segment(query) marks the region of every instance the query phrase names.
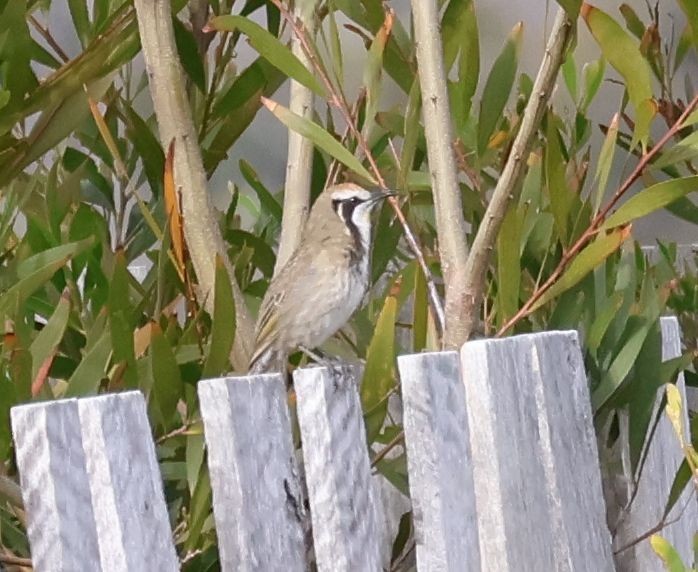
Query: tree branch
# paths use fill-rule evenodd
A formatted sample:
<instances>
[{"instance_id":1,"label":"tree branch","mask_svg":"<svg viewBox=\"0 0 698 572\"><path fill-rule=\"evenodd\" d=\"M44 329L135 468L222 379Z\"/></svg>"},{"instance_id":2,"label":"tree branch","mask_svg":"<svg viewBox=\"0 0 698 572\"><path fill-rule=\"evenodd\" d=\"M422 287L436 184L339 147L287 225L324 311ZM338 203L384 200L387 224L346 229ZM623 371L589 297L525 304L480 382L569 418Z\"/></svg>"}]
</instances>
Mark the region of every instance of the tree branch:
<instances>
[{"instance_id":1,"label":"tree branch","mask_svg":"<svg viewBox=\"0 0 698 572\"><path fill-rule=\"evenodd\" d=\"M175 139L174 177L182 200L184 232L200 288L198 295L210 313L214 307L215 255L220 254L226 265L231 279L237 318L235 342L231 357L234 369L245 370L251 352L253 325L241 291L236 281L207 191L207 182L192 116L186 93L182 67L179 61L174 39L170 0L135 0L140 35L152 98L158 123L161 144L166 150Z\"/></svg>"},{"instance_id":2,"label":"tree branch","mask_svg":"<svg viewBox=\"0 0 698 572\"><path fill-rule=\"evenodd\" d=\"M288 151L282 223L275 269L275 275L284 266L300 242L301 233L310 208L310 190L312 174L313 142L292 130L288 129ZM312 119L314 98L311 90L292 79L290 83L290 91L289 110L307 119ZM307 0L303 2L296 2L295 13L304 27L314 38L315 24L315 9L319 0ZM293 34L291 50L307 68L312 69L311 63L305 53L297 36Z\"/></svg>"},{"instance_id":3,"label":"tree branch","mask_svg":"<svg viewBox=\"0 0 698 572\"><path fill-rule=\"evenodd\" d=\"M466 332L467 338L472 334L479 319L479 309L482 302L490 259L500 228L510 202L516 198L530 147L541 120L550 97L567 49L573 36L574 26L563 8L559 7L551 32L542 62L522 118L521 126L512 146L510 153L474 240L465 270L466 312L467 319Z\"/></svg>"},{"instance_id":4,"label":"tree branch","mask_svg":"<svg viewBox=\"0 0 698 572\"><path fill-rule=\"evenodd\" d=\"M451 116L442 57L438 10L436 0L412 0L412 8L425 131L429 166L432 182L434 206L441 264L445 283L445 311L446 321L442 344L446 348L457 348L467 340L467 319L465 298L466 294L464 275L468 255L467 232L452 142Z\"/></svg>"},{"instance_id":5,"label":"tree branch","mask_svg":"<svg viewBox=\"0 0 698 572\"><path fill-rule=\"evenodd\" d=\"M19 485L13 480L6 476L0 475L0 499L4 499L15 507L20 508L24 506Z\"/></svg>"}]
</instances>

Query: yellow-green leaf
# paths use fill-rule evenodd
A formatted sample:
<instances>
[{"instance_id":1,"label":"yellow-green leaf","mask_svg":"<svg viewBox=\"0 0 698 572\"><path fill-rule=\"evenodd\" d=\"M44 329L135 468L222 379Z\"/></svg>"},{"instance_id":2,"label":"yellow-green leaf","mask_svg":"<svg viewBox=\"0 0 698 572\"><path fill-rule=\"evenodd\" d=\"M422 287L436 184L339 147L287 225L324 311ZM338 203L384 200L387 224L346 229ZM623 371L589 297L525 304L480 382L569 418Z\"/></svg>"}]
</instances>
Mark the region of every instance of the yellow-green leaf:
<instances>
[{"instance_id":1,"label":"yellow-green leaf","mask_svg":"<svg viewBox=\"0 0 698 572\"><path fill-rule=\"evenodd\" d=\"M693 176L677 179L672 179L652 186L638 193L626 202L604 222L602 229L607 229L622 225L649 214L664 207L694 191L698 190L698 176Z\"/></svg>"},{"instance_id":2,"label":"yellow-green leaf","mask_svg":"<svg viewBox=\"0 0 698 572\"><path fill-rule=\"evenodd\" d=\"M376 323L374 334L367 351L366 365L360 392L363 410L366 417L367 435L368 443L372 442L381 430L387 410L387 396L395 382L394 368L395 352L395 323L397 315L398 301L396 296L388 295Z\"/></svg>"},{"instance_id":3,"label":"yellow-green leaf","mask_svg":"<svg viewBox=\"0 0 698 572\"><path fill-rule=\"evenodd\" d=\"M373 184L377 184L374 178L365 168L358 159L327 131L319 125L293 112L289 109L269 99L262 97L262 102L284 125L311 140L318 147Z\"/></svg>"},{"instance_id":4,"label":"yellow-green leaf","mask_svg":"<svg viewBox=\"0 0 698 572\"><path fill-rule=\"evenodd\" d=\"M229 358L234 339L236 328L236 316L230 276L220 256L216 255L216 261L214 311L213 309L211 339L208 354L203 370L202 377L206 378L226 373L231 370Z\"/></svg>"},{"instance_id":5,"label":"yellow-green leaf","mask_svg":"<svg viewBox=\"0 0 698 572\"><path fill-rule=\"evenodd\" d=\"M214 17L208 25L217 30L230 32L238 30L247 36L253 48L272 65L296 81L307 87L320 96L325 97L325 90L311 71L277 38L261 26L253 21L242 16L232 15Z\"/></svg>"},{"instance_id":6,"label":"yellow-green leaf","mask_svg":"<svg viewBox=\"0 0 698 572\"><path fill-rule=\"evenodd\" d=\"M645 142L649 136L649 128L655 109L652 103L652 94L651 71L648 63L641 53L639 44L631 38L617 22L603 11L589 4L585 3L582 7L581 12L590 30L600 47L605 58L618 72L623 77L629 98L636 111L636 123L634 139Z\"/></svg>"},{"instance_id":7,"label":"yellow-green leaf","mask_svg":"<svg viewBox=\"0 0 698 572\"><path fill-rule=\"evenodd\" d=\"M579 253L559 279L554 283L552 287L543 294L532 307L530 311L534 311L543 305L576 285L608 257L617 250L630 234L630 227L616 229L608 234L602 236L590 244Z\"/></svg>"},{"instance_id":8,"label":"yellow-green leaf","mask_svg":"<svg viewBox=\"0 0 698 572\"><path fill-rule=\"evenodd\" d=\"M33 341L30 347L33 367L32 374L32 378L36 378L39 368L49 356L53 354L63 338L68 322L71 307L69 295L65 292L60 299L53 314L46 324Z\"/></svg>"},{"instance_id":9,"label":"yellow-green leaf","mask_svg":"<svg viewBox=\"0 0 698 572\"><path fill-rule=\"evenodd\" d=\"M653 534L650 538L650 545L655 552L661 559L667 572L691 572L683 563L679 554L669 542L658 534Z\"/></svg>"},{"instance_id":10,"label":"yellow-green leaf","mask_svg":"<svg viewBox=\"0 0 698 572\"><path fill-rule=\"evenodd\" d=\"M491 137L502 117L503 112L510 95L515 78L523 32L523 23L517 23L514 27L507 40L503 50L494 63L486 82L482 95L478 127L478 151L481 156L486 150Z\"/></svg>"},{"instance_id":11,"label":"yellow-green leaf","mask_svg":"<svg viewBox=\"0 0 698 572\"><path fill-rule=\"evenodd\" d=\"M606 188L614 157L619 127L620 116L617 112L613 118L609 127L599 155L596 174L596 183L597 185L593 200L593 211L595 215L598 212L605 193Z\"/></svg>"},{"instance_id":12,"label":"yellow-green leaf","mask_svg":"<svg viewBox=\"0 0 698 572\"><path fill-rule=\"evenodd\" d=\"M514 315L518 309L521 274L520 261L520 251L522 218L515 203L511 203L505 216L497 240L497 270L498 278L497 287L499 308L497 314L497 320L500 327L505 323L507 319Z\"/></svg>"}]
</instances>

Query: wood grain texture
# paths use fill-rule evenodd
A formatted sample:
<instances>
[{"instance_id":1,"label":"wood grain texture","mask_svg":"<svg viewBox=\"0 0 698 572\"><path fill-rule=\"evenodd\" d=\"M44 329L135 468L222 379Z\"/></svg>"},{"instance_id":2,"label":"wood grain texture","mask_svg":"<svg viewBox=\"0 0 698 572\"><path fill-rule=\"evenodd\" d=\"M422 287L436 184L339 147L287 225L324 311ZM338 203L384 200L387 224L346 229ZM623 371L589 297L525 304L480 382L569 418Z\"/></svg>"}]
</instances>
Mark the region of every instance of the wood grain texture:
<instances>
[{"instance_id":1,"label":"wood grain texture","mask_svg":"<svg viewBox=\"0 0 698 572\"><path fill-rule=\"evenodd\" d=\"M307 518L302 500L291 434L284 379L278 374L203 380L198 386L213 494L214 510L222 569L226 571L300 572L305 570L304 523Z\"/></svg>"},{"instance_id":2,"label":"wood grain texture","mask_svg":"<svg viewBox=\"0 0 698 572\"><path fill-rule=\"evenodd\" d=\"M417 566L420 572L455 572L480 570L477 518L464 385L461 380L458 352L438 352L403 356L398 357L404 407L404 426L415 531Z\"/></svg>"},{"instance_id":3,"label":"wood grain texture","mask_svg":"<svg viewBox=\"0 0 698 572\"><path fill-rule=\"evenodd\" d=\"M378 507L375 500L364 425L357 385L360 370L348 366L331 368L317 367L294 371L294 384L296 390L304 460L312 519L315 552L319 572L370 572L382 570L378 541Z\"/></svg>"},{"instance_id":4,"label":"wood grain texture","mask_svg":"<svg viewBox=\"0 0 698 572\"><path fill-rule=\"evenodd\" d=\"M171 533L154 446L150 433L143 396L137 392L23 405L12 409L11 415L24 501L27 509L28 531L35 571L60 571L89 570L102 571L179 570L179 564L172 542Z\"/></svg>"},{"instance_id":5,"label":"wood grain texture","mask_svg":"<svg viewBox=\"0 0 698 572\"><path fill-rule=\"evenodd\" d=\"M597 572L614 569L609 531L606 526L597 450L588 389L576 332L548 332L495 340L480 340L466 343L461 350L461 367L464 383L473 465L474 484L478 517L481 570L513 571L523 570Z\"/></svg>"},{"instance_id":6,"label":"wood grain texture","mask_svg":"<svg viewBox=\"0 0 698 572\"><path fill-rule=\"evenodd\" d=\"M671 486L677 471L684 457L676 435L668 418L662 413L651 440L645 443L646 459L638 480L637 475L633 475L629 460L629 448L626 431L622 434L624 451L622 458L624 477L623 482L627 483L626 497L631 498L633 491L633 482L637 480L637 492L619 525L614 544L616 548L627 546L660 522L665 508ZM660 532L677 550L686 564L693 561L692 541L698 525L698 502L689 485L667 518L668 525ZM660 571L664 568L647 539L619 553L616 558L618 569L623 571L644 572ZM680 328L676 317L665 317L661 319L662 341L662 359L668 360L681 355ZM663 385L657 392L652 419L655 419L665 393ZM676 383L685 404L686 402L685 382L681 373ZM688 417L684 407L683 416L685 432L684 438L688 437Z\"/></svg>"}]
</instances>

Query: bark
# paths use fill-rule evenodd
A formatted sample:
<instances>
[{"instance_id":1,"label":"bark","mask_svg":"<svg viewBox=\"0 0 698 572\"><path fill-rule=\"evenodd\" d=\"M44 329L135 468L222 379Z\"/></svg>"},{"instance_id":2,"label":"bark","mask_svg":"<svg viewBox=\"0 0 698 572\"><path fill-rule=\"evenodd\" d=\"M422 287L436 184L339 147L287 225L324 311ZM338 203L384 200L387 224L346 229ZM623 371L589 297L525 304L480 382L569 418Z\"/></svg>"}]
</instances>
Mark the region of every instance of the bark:
<instances>
[{"instance_id":1,"label":"bark","mask_svg":"<svg viewBox=\"0 0 698 572\"><path fill-rule=\"evenodd\" d=\"M540 67L528 102L525 109L519 131L514 141L508 158L474 240L465 270L466 315L467 319L465 330L466 338L473 333L479 320L480 310L486 285L487 271L500 228L510 202L516 200L530 147L541 121L556 81L557 76L574 33L574 26L563 8L559 8L557 13Z\"/></svg>"},{"instance_id":2,"label":"bark","mask_svg":"<svg viewBox=\"0 0 698 572\"><path fill-rule=\"evenodd\" d=\"M171 141L175 140L174 178L182 203L184 234L198 280L200 300L211 313L214 304L215 258L218 253L225 262L231 279L237 314L236 335L231 359L234 369L243 371L246 367L253 340L253 324L240 289L234 278L234 274L207 190L207 182L196 132L185 88L184 74L177 54L173 32L170 0L135 0L139 29L150 89L159 129L160 140L163 148L167 149Z\"/></svg>"},{"instance_id":3,"label":"bark","mask_svg":"<svg viewBox=\"0 0 698 572\"><path fill-rule=\"evenodd\" d=\"M445 284L445 328L442 345L446 348L458 347L467 340L467 322L464 274L468 255L466 223L463 214L463 209L452 142L451 116L441 46L437 0L412 0L412 5L419 75L429 166L431 174L440 257Z\"/></svg>"}]
</instances>

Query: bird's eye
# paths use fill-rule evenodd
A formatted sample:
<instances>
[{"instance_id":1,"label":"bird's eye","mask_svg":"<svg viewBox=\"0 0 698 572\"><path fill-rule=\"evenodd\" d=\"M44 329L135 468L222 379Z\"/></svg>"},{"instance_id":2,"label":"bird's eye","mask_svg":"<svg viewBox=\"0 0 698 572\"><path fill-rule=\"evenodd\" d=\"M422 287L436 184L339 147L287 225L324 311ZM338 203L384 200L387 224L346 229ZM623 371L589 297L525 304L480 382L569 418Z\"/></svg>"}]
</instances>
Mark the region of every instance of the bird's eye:
<instances>
[{"instance_id":1,"label":"bird's eye","mask_svg":"<svg viewBox=\"0 0 698 572\"><path fill-rule=\"evenodd\" d=\"M360 203L361 202L359 198L357 197L353 197L350 199L350 203L354 205L356 205Z\"/></svg>"}]
</instances>

